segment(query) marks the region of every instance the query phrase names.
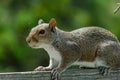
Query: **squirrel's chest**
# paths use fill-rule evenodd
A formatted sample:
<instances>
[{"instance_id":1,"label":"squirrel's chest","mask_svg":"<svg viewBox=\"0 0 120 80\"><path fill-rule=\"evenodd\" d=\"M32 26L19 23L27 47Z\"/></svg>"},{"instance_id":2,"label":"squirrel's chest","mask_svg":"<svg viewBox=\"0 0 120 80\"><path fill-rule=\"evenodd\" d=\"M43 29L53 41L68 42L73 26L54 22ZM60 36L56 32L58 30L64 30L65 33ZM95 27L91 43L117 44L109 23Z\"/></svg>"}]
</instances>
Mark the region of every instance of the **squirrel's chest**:
<instances>
[{"instance_id":1,"label":"squirrel's chest","mask_svg":"<svg viewBox=\"0 0 120 80\"><path fill-rule=\"evenodd\" d=\"M56 50L53 46L49 45L46 45L44 49L47 51L50 57L51 58L55 60L56 61L60 62L62 59L60 52Z\"/></svg>"}]
</instances>

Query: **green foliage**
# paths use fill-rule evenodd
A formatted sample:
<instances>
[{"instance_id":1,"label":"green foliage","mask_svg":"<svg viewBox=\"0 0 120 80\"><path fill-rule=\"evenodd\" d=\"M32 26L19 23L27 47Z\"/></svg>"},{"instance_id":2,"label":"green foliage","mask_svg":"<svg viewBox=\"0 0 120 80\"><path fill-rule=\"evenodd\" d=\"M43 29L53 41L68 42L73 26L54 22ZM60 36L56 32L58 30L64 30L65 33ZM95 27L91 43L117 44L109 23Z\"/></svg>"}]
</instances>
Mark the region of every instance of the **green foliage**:
<instances>
[{"instance_id":1,"label":"green foliage","mask_svg":"<svg viewBox=\"0 0 120 80\"><path fill-rule=\"evenodd\" d=\"M28 34L32 27L36 26L39 19L42 18L45 22L49 22L50 19L54 17L57 21L57 25L62 29L68 31L82 27L87 26L100 26L105 28L109 30L115 34L120 40L120 15L118 11L118 13L114 15L113 12L115 8L115 4L116 5L114 0L1 0L0 3L0 70L1 72L10 71L21 71L32 70L38 66L40 65L47 66L49 58L46 52L42 49L31 49L27 44L25 40Z\"/></svg>"}]
</instances>

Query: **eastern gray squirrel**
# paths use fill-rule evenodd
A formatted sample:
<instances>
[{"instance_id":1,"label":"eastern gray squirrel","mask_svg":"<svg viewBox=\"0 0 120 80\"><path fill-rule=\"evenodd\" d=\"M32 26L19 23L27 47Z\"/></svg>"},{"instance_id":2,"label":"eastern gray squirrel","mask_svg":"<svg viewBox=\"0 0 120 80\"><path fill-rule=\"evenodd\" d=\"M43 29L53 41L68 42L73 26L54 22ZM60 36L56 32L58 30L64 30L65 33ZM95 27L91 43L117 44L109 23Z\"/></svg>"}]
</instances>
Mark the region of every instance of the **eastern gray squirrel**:
<instances>
[{"instance_id":1,"label":"eastern gray squirrel","mask_svg":"<svg viewBox=\"0 0 120 80\"><path fill-rule=\"evenodd\" d=\"M49 23L44 23L44 22L41 18L38 22L38 25L32 29L27 38L26 39L26 40L30 47L35 48L44 48L48 53L50 57L49 66L47 67L40 66L34 70L37 70L35 71L51 70L51 80L60 80L60 74L69 67L73 64L81 65L79 66L82 67L87 67L98 68L101 74L104 75L108 74L109 70L118 68L119 66L120 68L120 44L116 36L114 35L109 31L99 27L86 27L74 30L70 32L64 31L57 28L56 24L56 20L53 18L52 18Z\"/></svg>"}]
</instances>

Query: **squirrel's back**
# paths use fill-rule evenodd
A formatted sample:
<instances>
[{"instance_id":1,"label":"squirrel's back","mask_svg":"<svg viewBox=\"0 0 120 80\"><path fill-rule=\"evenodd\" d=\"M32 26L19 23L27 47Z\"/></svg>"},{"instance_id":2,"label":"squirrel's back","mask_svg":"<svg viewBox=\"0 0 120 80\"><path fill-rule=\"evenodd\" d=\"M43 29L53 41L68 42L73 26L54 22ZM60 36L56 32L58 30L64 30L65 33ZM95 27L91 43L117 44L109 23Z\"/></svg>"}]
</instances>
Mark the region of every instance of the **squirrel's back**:
<instances>
[{"instance_id":1,"label":"squirrel's back","mask_svg":"<svg viewBox=\"0 0 120 80\"><path fill-rule=\"evenodd\" d=\"M116 36L109 31L103 28L97 27L85 27L83 28L82 28L72 31L73 36L74 34L74 39L75 39L79 40L83 42L86 41L91 42L95 42L93 43L97 42L97 43L105 41L110 41L108 40L118 42L118 40Z\"/></svg>"}]
</instances>

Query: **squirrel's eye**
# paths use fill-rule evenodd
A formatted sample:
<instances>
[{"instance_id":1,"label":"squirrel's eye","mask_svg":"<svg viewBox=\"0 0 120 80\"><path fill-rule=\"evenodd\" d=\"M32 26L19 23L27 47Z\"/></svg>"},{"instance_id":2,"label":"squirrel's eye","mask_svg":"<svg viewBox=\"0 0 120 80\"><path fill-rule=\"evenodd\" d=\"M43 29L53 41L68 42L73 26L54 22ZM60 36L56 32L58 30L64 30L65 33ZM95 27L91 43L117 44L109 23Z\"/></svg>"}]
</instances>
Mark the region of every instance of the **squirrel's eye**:
<instances>
[{"instance_id":1,"label":"squirrel's eye","mask_svg":"<svg viewBox=\"0 0 120 80\"><path fill-rule=\"evenodd\" d=\"M40 29L39 34L44 34L45 32L45 30L41 30Z\"/></svg>"}]
</instances>

